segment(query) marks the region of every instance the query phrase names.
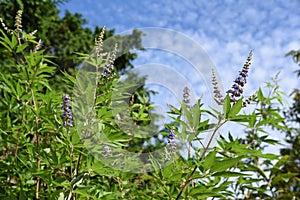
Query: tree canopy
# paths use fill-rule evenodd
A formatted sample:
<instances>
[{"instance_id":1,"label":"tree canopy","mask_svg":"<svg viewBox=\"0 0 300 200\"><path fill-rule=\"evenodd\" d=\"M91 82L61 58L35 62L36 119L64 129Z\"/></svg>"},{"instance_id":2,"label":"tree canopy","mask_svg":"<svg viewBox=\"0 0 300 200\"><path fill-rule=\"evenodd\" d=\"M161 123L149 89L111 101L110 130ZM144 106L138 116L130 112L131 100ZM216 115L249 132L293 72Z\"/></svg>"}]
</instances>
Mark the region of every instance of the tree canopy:
<instances>
[{"instance_id":1,"label":"tree canopy","mask_svg":"<svg viewBox=\"0 0 300 200\"><path fill-rule=\"evenodd\" d=\"M61 72L63 71L74 75L74 69L83 61L78 59L76 52L84 53L88 54L92 52L94 45L95 38L98 37L103 27L96 26L94 30L83 26L87 24L87 20L83 18L81 14L77 13L72 14L68 10L62 18L59 15L58 5L67 1L62 1L46 0L42 1L38 0L0 0L0 15L8 27L14 27L15 19L18 10L23 10L22 21L23 30L29 33L37 31L36 36L41 39L41 43L46 54L54 56L52 60L57 66L57 67L53 75L52 83L59 85ZM134 29L131 35L119 36L115 35L114 30L105 30L104 39L114 36L114 40L119 44L119 51L123 53L115 60L115 68L121 72L132 67L131 61L135 59L137 55L130 52L130 49L138 49L142 50L141 39L142 33ZM1 52L7 52L0 55L1 63L7 63L10 56L9 52L3 51Z\"/></svg>"}]
</instances>

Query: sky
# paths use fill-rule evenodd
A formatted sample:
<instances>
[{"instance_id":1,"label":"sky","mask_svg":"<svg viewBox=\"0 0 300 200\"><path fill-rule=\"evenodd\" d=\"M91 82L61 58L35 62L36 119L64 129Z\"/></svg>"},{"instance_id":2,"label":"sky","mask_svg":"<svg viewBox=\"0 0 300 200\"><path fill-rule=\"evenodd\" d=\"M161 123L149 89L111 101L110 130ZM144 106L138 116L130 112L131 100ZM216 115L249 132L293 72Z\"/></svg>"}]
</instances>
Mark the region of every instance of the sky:
<instances>
[{"instance_id":1,"label":"sky","mask_svg":"<svg viewBox=\"0 0 300 200\"><path fill-rule=\"evenodd\" d=\"M226 88L229 87L244 63L250 50L253 50L253 63L249 80L251 88L255 90L256 86L261 86L273 76L280 71L281 85L285 92L289 92L294 88L299 86L299 81L292 72L297 69L297 65L293 63L291 58L283 56L289 51L295 49L299 49L300 43L300 14L299 9L300 5L300 1L296 0L284 1L277 1L273 0L267 1L206 1L202 0L198 1L178 1L174 0L156 1L158 0L148 1L130 0L125 3L121 0L108 1L108 0L95 1L91 0L84 1L76 0L72 0L59 8L63 11L67 9L73 13L78 12L82 14L88 21L88 26L105 26L109 29L115 29L116 34L136 28L155 27L172 29L188 36L200 44L212 60L216 67L219 73L226 73L226 76L221 76L221 80Z\"/></svg>"},{"instance_id":2,"label":"sky","mask_svg":"<svg viewBox=\"0 0 300 200\"><path fill-rule=\"evenodd\" d=\"M105 26L109 29L115 29L116 34L122 34L136 28L142 30L156 29L160 33L175 31L183 39L181 43L185 44L184 48L179 51L183 53L194 53L186 44L191 40L202 48L199 55L185 56L183 60L180 55L175 55L168 51L161 51L149 48L146 52L139 52L138 58L133 64L143 66L150 63L169 67L180 72L185 79L195 91L195 98L206 94L209 86L201 84L201 75L209 75L206 71L199 74L193 70L193 62L189 61L194 57L200 57L204 55L210 59L209 65L213 64L217 72L219 80L225 91L231 87L233 81L237 76L247 58L249 51L253 51L252 65L249 72L248 83L245 89L245 95L250 96L259 87L263 87L280 71L279 77L281 89L289 95L294 88L300 88L299 80L293 72L299 68L290 57L284 57L287 52L300 49L300 0L283 1L277 0L264 1L260 0L226 0L222 1L192 0L181 1L177 0L153 0L149 1L133 0L101 0L97 1L93 0L73 0L59 7L62 12L66 9L73 13L81 13L88 22L88 27ZM169 88L165 88L163 95L154 100L163 99L167 102L172 102L167 93ZM174 77L173 81L179 79Z\"/></svg>"}]
</instances>

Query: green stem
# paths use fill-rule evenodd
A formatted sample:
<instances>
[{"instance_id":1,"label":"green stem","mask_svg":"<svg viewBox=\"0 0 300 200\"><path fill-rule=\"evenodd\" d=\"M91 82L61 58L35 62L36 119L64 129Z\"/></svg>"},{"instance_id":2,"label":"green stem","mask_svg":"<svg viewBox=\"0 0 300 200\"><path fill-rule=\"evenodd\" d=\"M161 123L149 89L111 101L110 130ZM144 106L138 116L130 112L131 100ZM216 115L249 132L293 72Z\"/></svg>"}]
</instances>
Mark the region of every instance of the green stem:
<instances>
[{"instance_id":1,"label":"green stem","mask_svg":"<svg viewBox=\"0 0 300 200\"><path fill-rule=\"evenodd\" d=\"M38 155L37 160L37 169L39 172L40 168L40 160L39 143L39 137L38 130L39 120L37 115L35 113L35 122L36 128L35 132L36 140L36 151ZM35 198L38 199L39 199L39 189L40 181L40 177L37 177L36 189ZM34 92L31 87L31 93L34 106L34 109L37 114L37 104L35 98Z\"/></svg>"},{"instance_id":2,"label":"green stem","mask_svg":"<svg viewBox=\"0 0 300 200\"><path fill-rule=\"evenodd\" d=\"M213 132L207 145L200 157L199 161L201 161L204 157L214 137L217 131L226 121L226 120L222 122L222 119L219 119L219 120L216 127ZM198 167L196 166L198 165L196 165L191 173L188 177L186 181L182 187L176 198L176 200L178 200L182 194L186 187L190 181L192 176L196 171Z\"/></svg>"}]
</instances>

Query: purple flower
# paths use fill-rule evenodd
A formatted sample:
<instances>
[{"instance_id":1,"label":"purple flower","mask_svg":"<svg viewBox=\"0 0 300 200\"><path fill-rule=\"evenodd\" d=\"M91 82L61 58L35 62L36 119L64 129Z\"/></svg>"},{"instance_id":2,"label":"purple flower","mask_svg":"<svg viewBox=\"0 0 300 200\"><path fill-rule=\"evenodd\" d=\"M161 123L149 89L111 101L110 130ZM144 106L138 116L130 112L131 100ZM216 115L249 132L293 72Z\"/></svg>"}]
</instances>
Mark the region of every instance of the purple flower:
<instances>
[{"instance_id":1,"label":"purple flower","mask_svg":"<svg viewBox=\"0 0 300 200\"><path fill-rule=\"evenodd\" d=\"M249 68L251 64L252 55L252 51L250 51L249 55L246 62L245 63L242 69L243 70L239 72L239 76L234 80L234 83L231 88L233 89L229 89L226 93L229 93L231 102L235 102L237 100L236 97L240 97L241 96L243 92L243 88L244 86L247 82L246 78L248 75Z\"/></svg>"},{"instance_id":2,"label":"purple flower","mask_svg":"<svg viewBox=\"0 0 300 200\"><path fill-rule=\"evenodd\" d=\"M104 155L107 157L109 157L111 152L110 148L108 147L110 146L105 145L103 149Z\"/></svg>"},{"instance_id":3,"label":"purple flower","mask_svg":"<svg viewBox=\"0 0 300 200\"><path fill-rule=\"evenodd\" d=\"M176 147L175 136L176 136L173 129L172 128L168 137L168 143L170 147L172 150L176 149Z\"/></svg>"},{"instance_id":4,"label":"purple flower","mask_svg":"<svg viewBox=\"0 0 300 200\"><path fill-rule=\"evenodd\" d=\"M102 75L103 77L107 77L111 74L112 74L113 69L113 65L109 64L107 64L103 69Z\"/></svg>"},{"instance_id":5,"label":"purple flower","mask_svg":"<svg viewBox=\"0 0 300 200\"><path fill-rule=\"evenodd\" d=\"M61 114L61 118L64 120L62 125L65 126L73 127L71 126L73 126L73 122L72 118L73 116L72 111L70 105L70 97L68 95L64 94L65 95L62 95L63 104L61 108L64 112L65 113Z\"/></svg>"},{"instance_id":6,"label":"purple flower","mask_svg":"<svg viewBox=\"0 0 300 200\"><path fill-rule=\"evenodd\" d=\"M111 78L110 75L113 75L114 69L114 62L116 58L117 46L116 44L114 51L112 53L108 54L107 62L103 69L102 73L102 77L107 78Z\"/></svg>"}]
</instances>

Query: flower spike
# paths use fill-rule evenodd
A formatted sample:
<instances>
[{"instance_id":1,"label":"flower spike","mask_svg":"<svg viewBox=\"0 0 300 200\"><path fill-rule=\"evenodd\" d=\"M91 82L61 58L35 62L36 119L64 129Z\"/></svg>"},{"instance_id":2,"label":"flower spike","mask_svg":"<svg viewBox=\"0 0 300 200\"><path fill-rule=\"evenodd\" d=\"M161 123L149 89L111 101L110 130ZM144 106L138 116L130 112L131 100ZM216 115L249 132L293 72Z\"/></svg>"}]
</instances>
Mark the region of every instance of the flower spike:
<instances>
[{"instance_id":1,"label":"flower spike","mask_svg":"<svg viewBox=\"0 0 300 200\"><path fill-rule=\"evenodd\" d=\"M63 126L67 126L72 127L73 125L73 115L70 105L70 99L69 95L64 94L62 97L63 102L62 109L64 112L65 113L61 114L61 118L64 120L63 125Z\"/></svg>"},{"instance_id":2,"label":"flower spike","mask_svg":"<svg viewBox=\"0 0 300 200\"><path fill-rule=\"evenodd\" d=\"M226 92L230 94L231 103L237 101L236 97L240 97L243 93L243 88L247 82L246 77L247 79L249 69L251 64L252 56L252 52L251 50L248 56L247 60L244 65L242 69L243 70L239 72L239 76L235 79L234 83L231 88L231 89Z\"/></svg>"},{"instance_id":3,"label":"flower spike","mask_svg":"<svg viewBox=\"0 0 300 200\"><path fill-rule=\"evenodd\" d=\"M222 93L221 95L221 90L219 88L218 83L214 69L212 69L212 79L213 89L214 97L215 101L219 104L223 104L224 103L224 99Z\"/></svg>"}]
</instances>

